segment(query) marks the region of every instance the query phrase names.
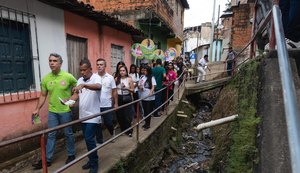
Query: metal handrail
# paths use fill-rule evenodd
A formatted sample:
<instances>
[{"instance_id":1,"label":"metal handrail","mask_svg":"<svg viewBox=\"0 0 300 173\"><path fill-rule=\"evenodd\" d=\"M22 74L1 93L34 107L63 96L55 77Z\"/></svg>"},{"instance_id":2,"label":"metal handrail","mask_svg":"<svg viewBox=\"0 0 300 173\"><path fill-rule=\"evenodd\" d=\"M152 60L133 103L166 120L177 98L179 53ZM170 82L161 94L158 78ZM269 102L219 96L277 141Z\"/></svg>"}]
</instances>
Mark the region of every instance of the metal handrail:
<instances>
[{"instance_id":1,"label":"metal handrail","mask_svg":"<svg viewBox=\"0 0 300 173\"><path fill-rule=\"evenodd\" d=\"M278 57L282 87L283 91L284 104L285 110L285 114L287 126L288 135L289 147L291 158L291 164L293 173L298 173L300 170L300 147L299 149L300 143L300 122L299 113L294 82L292 76L291 68L288 59L287 46L286 48L285 39L282 25L281 14L280 10L278 5L274 5L272 9L273 13L273 17L275 33L277 46Z\"/></svg>"},{"instance_id":2,"label":"metal handrail","mask_svg":"<svg viewBox=\"0 0 300 173\"><path fill-rule=\"evenodd\" d=\"M91 115L87 117L69 122L55 127L43 130L19 137L5 141L1 141L0 144L0 148L5 146L19 142L36 137L40 137L40 142L42 150L41 149L42 154L43 168L43 172L47 172L46 161L44 157L45 155L45 134L54 131L65 128L65 127L73 125L102 115L112 112L125 107L128 106L132 105L141 101L151 96L148 96L135 100L131 102L106 111ZM132 126L119 134L108 140L94 149L81 156L69 163L69 164L65 165L59 169L57 170L60 172L64 170L83 159L89 155L91 153L101 148L109 143L115 139L119 137L135 127L138 127L140 123L141 123L149 116L159 109L164 106L168 103L170 99L168 99L167 100L166 102L165 102L156 109L151 112L147 117L145 117L137 123ZM154 93L152 94L154 95L160 92L162 92L175 82L177 80L175 80L168 85ZM182 72L180 76L179 74L178 80L180 77L184 77L184 72ZM181 86L180 87L184 86L185 82L182 82ZM139 136L137 133L137 141ZM167 91L167 98L168 98L168 90ZM174 92L173 96L177 92ZM185 77L184 80L182 81L185 81Z\"/></svg>"},{"instance_id":3,"label":"metal handrail","mask_svg":"<svg viewBox=\"0 0 300 173\"><path fill-rule=\"evenodd\" d=\"M162 107L166 105L177 92L178 92L179 95L179 89L173 93L173 95L168 98L168 89L167 92L167 98L165 102L151 112L142 119L135 124L133 125L129 128L115 136L109 139L100 145L77 158L71 162L63 166L57 170L56 169L55 173L64 171L65 170L78 162L86 157L90 154L100 149L111 142L124 134L130 130L136 127L138 128L141 123L147 118L150 116L152 116L153 113L157 111ZM185 81L184 70L178 78L183 77L183 82L177 87L180 88L184 88L185 82ZM161 92L165 89L166 89L176 81L174 81L168 85L160 90L154 93L153 95L155 95L157 93ZM141 98L135 101L135 102L140 101L151 96L146 96L148 97ZM137 141L139 141L138 134L137 135Z\"/></svg>"}]
</instances>

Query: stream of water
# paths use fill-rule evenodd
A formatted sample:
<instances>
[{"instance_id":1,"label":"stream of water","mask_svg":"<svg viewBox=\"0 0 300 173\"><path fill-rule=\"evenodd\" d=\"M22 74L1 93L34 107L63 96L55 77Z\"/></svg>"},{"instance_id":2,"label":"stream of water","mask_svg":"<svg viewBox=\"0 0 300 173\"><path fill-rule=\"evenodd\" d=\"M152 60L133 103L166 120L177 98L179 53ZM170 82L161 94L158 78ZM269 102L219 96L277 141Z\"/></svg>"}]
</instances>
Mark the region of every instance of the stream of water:
<instances>
[{"instance_id":1,"label":"stream of water","mask_svg":"<svg viewBox=\"0 0 300 173\"><path fill-rule=\"evenodd\" d=\"M211 153L212 147L211 133L210 129L206 129L202 131L195 131L194 127L208 119L210 119L211 109L212 111L212 106L208 103L204 102L200 104L198 111L194 114L189 126L186 130L182 132L182 142L178 145L171 145L169 149L165 151L164 157L160 165L160 167L152 171L156 173L206 173L208 169L208 165ZM176 139L173 140L176 142Z\"/></svg>"}]
</instances>

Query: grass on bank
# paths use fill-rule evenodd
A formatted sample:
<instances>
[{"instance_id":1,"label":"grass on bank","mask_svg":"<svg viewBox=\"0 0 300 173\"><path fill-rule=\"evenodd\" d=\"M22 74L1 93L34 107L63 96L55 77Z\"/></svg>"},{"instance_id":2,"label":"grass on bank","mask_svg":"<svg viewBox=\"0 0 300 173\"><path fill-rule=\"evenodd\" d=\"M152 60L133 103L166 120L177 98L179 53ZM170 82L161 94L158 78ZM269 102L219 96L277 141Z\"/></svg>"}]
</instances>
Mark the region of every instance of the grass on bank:
<instances>
[{"instance_id":1,"label":"grass on bank","mask_svg":"<svg viewBox=\"0 0 300 173\"><path fill-rule=\"evenodd\" d=\"M223 90L217 103L214 107L213 114L212 112L213 119L221 118L235 114L239 115L238 121L218 126L213 128L216 147L213 153L211 165L211 170L214 172L226 172L231 173L235 172L240 173L252 172L255 166L258 162L256 143L256 128L260 120L257 116L257 101L259 82L259 60L252 60L243 66L231 82Z\"/></svg>"}]
</instances>

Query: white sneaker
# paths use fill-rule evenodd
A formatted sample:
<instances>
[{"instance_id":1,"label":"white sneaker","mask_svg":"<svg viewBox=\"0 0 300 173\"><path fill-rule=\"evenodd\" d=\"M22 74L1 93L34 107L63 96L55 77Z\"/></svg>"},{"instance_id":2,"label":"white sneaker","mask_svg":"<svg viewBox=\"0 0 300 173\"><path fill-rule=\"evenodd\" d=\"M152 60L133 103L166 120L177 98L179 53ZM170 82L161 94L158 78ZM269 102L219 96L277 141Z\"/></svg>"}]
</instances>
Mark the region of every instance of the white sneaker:
<instances>
[{"instance_id":1,"label":"white sneaker","mask_svg":"<svg viewBox=\"0 0 300 173\"><path fill-rule=\"evenodd\" d=\"M300 40L299 42L295 42L287 38L285 38L287 47L288 49L293 48L300 48Z\"/></svg>"},{"instance_id":2,"label":"white sneaker","mask_svg":"<svg viewBox=\"0 0 300 173\"><path fill-rule=\"evenodd\" d=\"M291 49L300 48L300 40L299 42L295 42L287 38L285 38L286 45L287 49ZM264 48L265 50L269 50L269 43L267 43ZM277 44L275 47L275 51L277 48Z\"/></svg>"}]
</instances>

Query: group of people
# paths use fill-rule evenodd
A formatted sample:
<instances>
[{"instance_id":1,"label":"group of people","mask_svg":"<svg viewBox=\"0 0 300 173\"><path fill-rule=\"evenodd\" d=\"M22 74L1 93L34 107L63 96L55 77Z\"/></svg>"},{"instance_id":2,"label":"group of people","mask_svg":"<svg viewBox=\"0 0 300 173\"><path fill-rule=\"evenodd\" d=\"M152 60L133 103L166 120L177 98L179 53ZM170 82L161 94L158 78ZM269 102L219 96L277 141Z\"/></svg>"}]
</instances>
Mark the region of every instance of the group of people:
<instances>
[{"instance_id":1,"label":"group of people","mask_svg":"<svg viewBox=\"0 0 300 173\"><path fill-rule=\"evenodd\" d=\"M129 105L119 109L115 112L117 121L121 131L126 131L127 136L132 137L133 130L130 129L133 119L137 117L138 108L144 118L145 116L145 121L142 127L145 130L149 129L151 124L151 117L159 117L163 114L164 108L163 106L151 115L149 114L159 107L174 94L174 82L177 78L184 70L184 66L182 62L182 58L178 58L178 62L167 62L163 65L161 59L157 59L153 64L143 64L139 67L132 64L128 70L124 62L120 61L117 65L114 76L106 72L106 60L101 58L96 60L98 73L93 73L91 62L86 58L81 60L79 66L81 76L78 80L71 74L60 69L63 62L62 58L59 54L53 53L49 55L49 64L51 72L44 77L41 82L41 93L36 108L33 112L34 115L38 116L41 109L48 98L49 105L48 120L48 127L52 128L65 123L72 121L72 115L70 107L72 107L77 100L79 100L79 119L85 119L81 124L83 134L88 151L94 150L97 143L103 144L102 125L105 125L111 136L114 136L114 110L99 116L95 115L100 113L129 103L142 97L142 101L134 105ZM75 159L75 145L72 126L64 127L64 134L66 138L67 157L66 164L67 164ZM48 135L46 147L46 156L47 166L51 166L56 140L56 131L51 131ZM87 170L91 173L97 172L99 159L96 151L88 155L89 161L81 167L82 169ZM40 160L32 165L36 169L42 169L42 161ZM163 92L159 92L163 87L167 87ZM182 82L181 78L177 81Z\"/></svg>"}]
</instances>

